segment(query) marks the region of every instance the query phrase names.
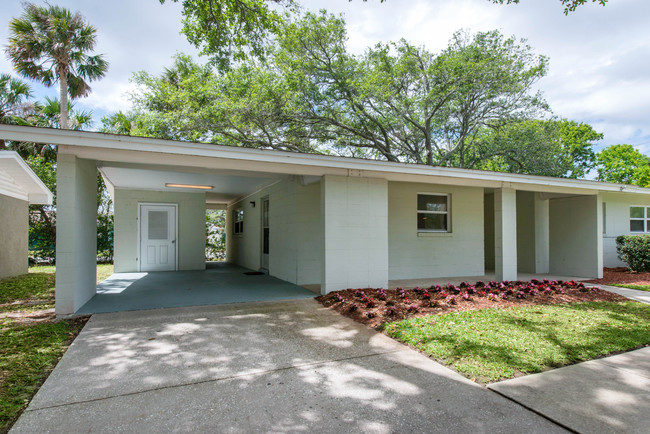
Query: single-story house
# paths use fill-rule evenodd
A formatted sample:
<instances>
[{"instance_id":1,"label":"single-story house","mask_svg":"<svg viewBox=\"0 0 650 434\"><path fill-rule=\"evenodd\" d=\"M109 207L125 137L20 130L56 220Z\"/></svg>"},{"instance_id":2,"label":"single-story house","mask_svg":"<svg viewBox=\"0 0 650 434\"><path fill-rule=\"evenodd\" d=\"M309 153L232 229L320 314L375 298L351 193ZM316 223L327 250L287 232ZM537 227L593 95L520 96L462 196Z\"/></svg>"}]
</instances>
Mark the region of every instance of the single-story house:
<instances>
[{"instance_id":1,"label":"single-story house","mask_svg":"<svg viewBox=\"0 0 650 434\"><path fill-rule=\"evenodd\" d=\"M515 280L520 273L601 278L603 267L619 265L615 250L616 235L650 232L650 189L600 182L502 173L214 145L76 131L4 125L0 127L0 138L58 144L56 313L74 313L95 294L96 210L95 178L100 172L114 200L116 273L205 269L205 208L227 209L227 260L298 285L319 285L321 293L355 287L387 287L391 280L483 275L493 269L497 280Z\"/></svg>"},{"instance_id":2,"label":"single-story house","mask_svg":"<svg viewBox=\"0 0 650 434\"><path fill-rule=\"evenodd\" d=\"M52 204L53 194L16 152L3 150L0 154L0 279L27 273L28 271L29 205L40 204Z\"/></svg>"}]
</instances>

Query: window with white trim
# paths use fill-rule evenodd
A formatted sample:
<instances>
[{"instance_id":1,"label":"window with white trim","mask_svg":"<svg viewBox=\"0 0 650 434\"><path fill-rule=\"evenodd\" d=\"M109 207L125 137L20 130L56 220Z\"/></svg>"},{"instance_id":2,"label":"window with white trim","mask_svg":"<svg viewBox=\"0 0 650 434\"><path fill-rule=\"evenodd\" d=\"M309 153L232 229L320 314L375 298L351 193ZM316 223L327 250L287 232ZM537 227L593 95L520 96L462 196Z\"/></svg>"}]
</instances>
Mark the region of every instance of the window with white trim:
<instances>
[{"instance_id":1,"label":"window with white trim","mask_svg":"<svg viewBox=\"0 0 650 434\"><path fill-rule=\"evenodd\" d=\"M440 194L418 193L417 198L417 228L418 232L450 232L450 195L446 194Z\"/></svg>"},{"instance_id":2,"label":"window with white trim","mask_svg":"<svg viewBox=\"0 0 650 434\"><path fill-rule=\"evenodd\" d=\"M639 233L650 233L650 207L646 206L630 206L630 232Z\"/></svg>"},{"instance_id":3,"label":"window with white trim","mask_svg":"<svg viewBox=\"0 0 650 434\"><path fill-rule=\"evenodd\" d=\"M233 213L233 233L236 234L242 234L243 232L244 218L244 211L242 210L234 210Z\"/></svg>"}]
</instances>

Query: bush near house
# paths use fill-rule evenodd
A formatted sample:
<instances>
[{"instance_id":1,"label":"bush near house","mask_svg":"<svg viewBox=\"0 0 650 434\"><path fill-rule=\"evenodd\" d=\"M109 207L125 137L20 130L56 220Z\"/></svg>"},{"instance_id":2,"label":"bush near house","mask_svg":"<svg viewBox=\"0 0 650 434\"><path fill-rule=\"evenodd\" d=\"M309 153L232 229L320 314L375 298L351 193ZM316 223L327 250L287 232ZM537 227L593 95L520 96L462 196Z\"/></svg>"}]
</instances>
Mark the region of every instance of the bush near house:
<instances>
[{"instance_id":1,"label":"bush near house","mask_svg":"<svg viewBox=\"0 0 650 434\"><path fill-rule=\"evenodd\" d=\"M627 264L630 269L637 272L650 272L650 235L628 235L617 237L617 252L620 259Z\"/></svg>"}]
</instances>

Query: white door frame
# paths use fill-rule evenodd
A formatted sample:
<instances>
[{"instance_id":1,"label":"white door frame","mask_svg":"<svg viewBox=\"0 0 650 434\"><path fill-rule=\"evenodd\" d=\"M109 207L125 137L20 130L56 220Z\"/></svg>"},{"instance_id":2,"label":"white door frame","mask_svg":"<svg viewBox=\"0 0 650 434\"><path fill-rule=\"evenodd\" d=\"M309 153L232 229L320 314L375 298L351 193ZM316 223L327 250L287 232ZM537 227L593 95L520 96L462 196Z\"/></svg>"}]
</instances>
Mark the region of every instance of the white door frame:
<instances>
[{"instance_id":1,"label":"white door frame","mask_svg":"<svg viewBox=\"0 0 650 434\"><path fill-rule=\"evenodd\" d=\"M142 257L141 256L141 246L142 242L141 235L141 210L142 206L170 206L174 207L175 219L175 237L176 239L174 243L175 254L175 258L174 271L178 271L178 240L179 236L178 229L178 203L158 203L142 202L138 202L137 211L137 253L138 271L141 272Z\"/></svg>"}]
</instances>

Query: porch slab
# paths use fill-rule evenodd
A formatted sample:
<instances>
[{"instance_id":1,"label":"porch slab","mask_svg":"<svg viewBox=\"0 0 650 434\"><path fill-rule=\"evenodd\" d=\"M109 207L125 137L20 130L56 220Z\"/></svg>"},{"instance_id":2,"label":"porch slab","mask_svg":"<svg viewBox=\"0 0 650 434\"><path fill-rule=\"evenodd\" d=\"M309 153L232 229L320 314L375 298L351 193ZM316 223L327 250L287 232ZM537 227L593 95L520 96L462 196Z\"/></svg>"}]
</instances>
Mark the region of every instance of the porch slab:
<instances>
[{"instance_id":1,"label":"porch slab","mask_svg":"<svg viewBox=\"0 0 650 434\"><path fill-rule=\"evenodd\" d=\"M315 294L309 290L268 275L247 275L251 270L229 263L208 263L205 270L164 272L134 273L117 273L97 285L97 294L78 310L75 314L87 314L167 308L281 300L313 298Z\"/></svg>"}]
</instances>

